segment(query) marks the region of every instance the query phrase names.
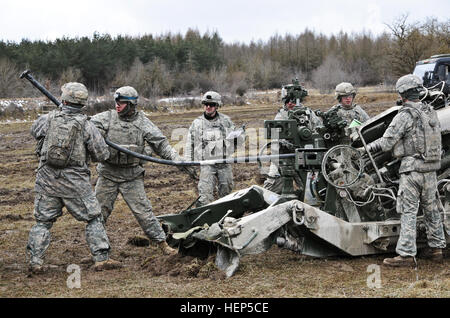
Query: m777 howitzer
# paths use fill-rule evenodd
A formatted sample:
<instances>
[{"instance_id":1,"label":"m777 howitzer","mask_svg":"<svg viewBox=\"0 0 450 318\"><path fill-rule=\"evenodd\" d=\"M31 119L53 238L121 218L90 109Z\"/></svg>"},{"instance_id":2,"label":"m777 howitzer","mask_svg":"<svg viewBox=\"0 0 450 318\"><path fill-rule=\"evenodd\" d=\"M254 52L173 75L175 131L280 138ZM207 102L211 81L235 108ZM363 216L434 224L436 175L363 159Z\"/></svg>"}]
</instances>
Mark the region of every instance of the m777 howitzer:
<instances>
[{"instance_id":1,"label":"m777 howitzer","mask_svg":"<svg viewBox=\"0 0 450 318\"><path fill-rule=\"evenodd\" d=\"M288 120L265 120L267 139L271 138L271 132L278 131L277 138L284 140L280 144L280 153L295 153L294 157L281 158L278 163L283 182L283 189L280 195L256 185L233 193L200 208L188 209L177 214L159 216L172 244L179 244L181 252L187 255L203 256L216 251L216 264L228 277L233 275L238 268L240 259L243 255L263 253L276 244L297 253L318 257L325 257L342 255L357 256L394 252L400 231L400 216L396 212L396 199L399 177L398 170L400 162L389 153L381 153L362 157L356 149L380 138L401 107L397 106L389 109L360 126L346 131L351 133L352 145L341 145L338 140L345 132L346 123L335 113L321 114L324 124L315 131L308 130L302 111L292 111ZM447 243L450 239L450 109L446 107L437 110L442 129L443 156L441 168L438 172L440 201ZM424 247L426 242L426 228L420 211L417 226L417 247ZM297 173L303 182L303 192L295 192L293 186L293 176ZM315 172L317 176L307 189L307 172ZM314 200L306 200L312 196Z\"/></svg>"},{"instance_id":2,"label":"m777 howitzer","mask_svg":"<svg viewBox=\"0 0 450 318\"><path fill-rule=\"evenodd\" d=\"M308 128L308 111L299 107L290 112L288 120L265 121L267 138L279 144L279 155L261 156L197 162L163 160L135 153L106 140L109 146L144 160L171 165L196 165L222 163L242 163L277 159L283 182L283 189L280 195L256 185L230 194L207 205L197 208L190 207L180 213L158 216L168 236L170 244L179 245L181 253L197 256L205 256L209 253L216 252L216 265L231 277L238 268L240 259L244 255L262 253L275 244L298 253L319 257L342 255L357 256L386 253L394 250L400 231L400 219L396 212L396 196L399 178L398 169L400 162L389 153L371 155L364 159L355 148L363 146L381 137L400 108L396 105L356 128L351 136L352 145L339 145L340 137L346 133L344 127L348 124L335 113L320 114L323 119L323 126L313 131ZM439 194L442 210L446 240L450 240L450 106L436 110L441 124L443 153L439 172ZM426 242L426 230L421 214L417 221L417 244L419 248ZM22 75L56 104L61 104L26 71ZM297 173L303 182L303 190L299 192L294 191L293 178ZM306 188L307 172L315 172L319 176ZM306 193L315 200L307 201Z\"/></svg>"}]
</instances>

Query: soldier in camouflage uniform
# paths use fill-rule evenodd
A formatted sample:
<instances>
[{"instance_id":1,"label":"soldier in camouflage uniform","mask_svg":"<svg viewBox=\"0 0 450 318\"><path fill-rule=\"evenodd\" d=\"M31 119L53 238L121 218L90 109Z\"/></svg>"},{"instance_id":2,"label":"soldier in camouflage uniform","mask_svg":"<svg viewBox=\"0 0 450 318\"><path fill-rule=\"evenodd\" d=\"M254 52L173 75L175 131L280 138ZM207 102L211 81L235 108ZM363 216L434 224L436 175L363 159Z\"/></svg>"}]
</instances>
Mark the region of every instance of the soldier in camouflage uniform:
<instances>
[{"instance_id":1,"label":"soldier in camouflage uniform","mask_svg":"<svg viewBox=\"0 0 450 318\"><path fill-rule=\"evenodd\" d=\"M335 96L339 103L330 108L327 112L328 113L335 111L337 115L347 122L347 125L344 131L345 133L338 142L341 144L351 145L351 141L350 136L354 129L350 127L353 121L357 121L361 124L369 120L370 118L366 112L357 104L353 103L356 95L356 91L352 84L346 82L342 82L335 87ZM353 204L349 202L346 198L342 198L341 196L337 196L336 205L336 216L344 218L344 215L349 222L359 222L360 218ZM358 184L354 184L350 190L358 188Z\"/></svg>"},{"instance_id":2,"label":"soldier in camouflage uniform","mask_svg":"<svg viewBox=\"0 0 450 318\"><path fill-rule=\"evenodd\" d=\"M231 119L226 115L217 111L218 107L221 106L221 96L216 92L210 91L205 93L202 99L202 103L204 106L204 113L193 121L189 129L186 143L185 160L202 160L225 159L232 155L235 149L235 144L241 143L244 139L246 135L242 134L236 139L226 139L229 134L235 130L235 126ZM219 198L230 193L233 187L233 176L231 164L218 164L216 165L202 165L200 169L200 174L198 186L199 200L198 198L197 207L202 206L214 201L214 190L217 185Z\"/></svg>"},{"instance_id":3,"label":"soldier in camouflage uniform","mask_svg":"<svg viewBox=\"0 0 450 318\"><path fill-rule=\"evenodd\" d=\"M313 132L317 127L322 125L322 121L312 110L300 103L300 105L296 107L296 101L288 97L290 96L283 96L284 106L277 113L274 120L289 120L289 111L300 109L304 109L309 115L309 120L307 123L308 128ZM269 168L269 172L267 178L264 182L263 187L280 195L282 191L282 179L277 165L272 162ZM301 190L303 189L303 185L302 181L297 174L294 177L294 181Z\"/></svg>"},{"instance_id":4,"label":"soldier in camouflage uniform","mask_svg":"<svg viewBox=\"0 0 450 318\"><path fill-rule=\"evenodd\" d=\"M105 223L112 212L118 194L121 193L145 234L151 241L155 242L165 255L170 255L178 253L166 243L166 236L158 220L153 213L151 203L147 197L144 187L144 174L143 161L135 157L118 151L114 148L110 148L111 155L107 161L98 164L97 169L99 176L95 189L96 196L100 204ZM137 110L138 93L133 87L125 86L116 90L114 97L116 104L116 110L109 110L93 116L91 120L106 139L132 151L143 154L147 144L153 151L164 159L173 160L181 160L180 156L170 145L167 139L156 125L149 120L143 112Z\"/></svg>"},{"instance_id":5,"label":"soldier in camouflage uniform","mask_svg":"<svg viewBox=\"0 0 450 318\"><path fill-rule=\"evenodd\" d=\"M100 133L81 111L88 98L88 92L85 86L79 83L68 83L62 86L62 102L61 109L40 117L34 122L31 128L31 133L38 141L37 153L40 158L36 179L35 188L36 194L34 208L34 216L37 222L31 229L27 246L27 251L30 258L30 270L34 273L44 272L45 268L43 264L44 255L50 243L50 230L56 219L62 215L62 208L65 206L70 214L80 221L86 222L86 239L95 262L94 269L98 270L116 268L121 264L109 258L110 244L104 226L99 204L95 197L90 181L90 171L88 166L90 159L102 161L109 157L108 147Z\"/></svg>"},{"instance_id":6,"label":"soldier in camouflage uniform","mask_svg":"<svg viewBox=\"0 0 450 318\"><path fill-rule=\"evenodd\" d=\"M340 104L335 105L328 110L328 113L333 111L337 111L337 115L347 122L347 127L349 127L354 120L358 121L359 123L363 123L370 119L367 113L357 104L353 104L356 94L356 90L351 84L346 82L342 82L336 86L335 93L336 98ZM349 136L345 136L341 142L345 144L350 144L351 142Z\"/></svg>"},{"instance_id":7,"label":"soldier in camouflage uniform","mask_svg":"<svg viewBox=\"0 0 450 318\"><path fill-rule=\"evenodd\" d=\"M438 196L436 170L440 169L441 147L441 141L440 124L435 111L431 106L420 102L419 97L420 92L423 88L421 79L414 75L410 74L402 77L396 82L396 89L403 101L403 106L394 118L382 137L368 145L368 151L375 153L380 150L384 152L392 150L394 156L401 159L399 187L397 201L397 212L401 214L401 229L399 239L396 247L397 257L384 259L383 263L389 266L410 266L415 264L416 248L416 222L419 204L423 210L429 248L423 256L436 260L442 260L442 249L446 247L446 243L439 208L440 201Z\"/></svg>"}]
</instances>

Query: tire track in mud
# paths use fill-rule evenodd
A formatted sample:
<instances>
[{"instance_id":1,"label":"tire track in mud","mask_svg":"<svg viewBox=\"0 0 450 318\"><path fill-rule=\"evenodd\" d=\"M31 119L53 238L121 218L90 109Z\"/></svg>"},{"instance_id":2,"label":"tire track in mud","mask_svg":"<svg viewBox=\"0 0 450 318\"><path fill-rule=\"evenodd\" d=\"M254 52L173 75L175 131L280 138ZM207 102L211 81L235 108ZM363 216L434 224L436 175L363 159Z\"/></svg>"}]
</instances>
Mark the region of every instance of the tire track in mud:
<instances>
[{"instance_id":1,"label":"tire track in mud","mask_svg":"<svg viewBox=\"0 0 450 318\"><path fill-rule=\"evenodd\" d=\"M18 215L9 214L1 216L0 217L0 221L9 221L13 222L26 220L24 221L31 221L34 219L31 217L23 217L22 215Z\"/></svg>"},{"instance_id":2,"label":"tire track in mud","mask_svg":"<svg viewBox=\"0 0 450 318\"><path fill-rule=\"evenodd\" d=\"M30 203L34 202L34 195L35 195L34 191L30 190L31 189L12 190L10 189L0 188L0 206L7 206L5 205L11 206L19 204L28 203Z\"/></svg>"}]
</instances>

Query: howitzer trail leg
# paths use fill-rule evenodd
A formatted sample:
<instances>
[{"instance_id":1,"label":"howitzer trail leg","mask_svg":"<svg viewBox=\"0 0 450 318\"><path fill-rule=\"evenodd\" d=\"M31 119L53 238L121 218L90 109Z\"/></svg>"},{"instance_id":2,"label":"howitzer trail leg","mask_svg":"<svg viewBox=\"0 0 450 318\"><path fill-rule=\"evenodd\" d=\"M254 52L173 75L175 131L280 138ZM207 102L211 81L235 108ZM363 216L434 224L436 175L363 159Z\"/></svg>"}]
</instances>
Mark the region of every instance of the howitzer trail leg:
<instances>
[{"instance_id":1,"label":"howitzer trail leg","mask_svg":"<svg viewBox=\"0 0 450 318\"><path fill-rule=\"evenodd\" d=\"M274 206L253 214L237 219L231 218L225 219L224 227L221 238L214 241L219 243L216 260L216 265L226 273L227 277L232 276L238 268L239 260L243 255L260 253L270 248L274 242L271 235L282 226L292 220L292 214L294 210L300 212L302 207L300 201L294 200ZM201 239L211 237L214 226L193 235Z\"/></svg>"},{"instance_id":2,"label":"howitzer trail leg","mask_svg":"<svg viewBox=\"0 0 450 318\"><path fill-rule=\"evenodd\" d=\"M234 275L238 268L239 267L240 259L239 255L234 251L230 249L223 247L222 248L219 244L217 251L215 262L216 266L225 273L226 277L230 277Z\"/></svg>"}]
</instances>

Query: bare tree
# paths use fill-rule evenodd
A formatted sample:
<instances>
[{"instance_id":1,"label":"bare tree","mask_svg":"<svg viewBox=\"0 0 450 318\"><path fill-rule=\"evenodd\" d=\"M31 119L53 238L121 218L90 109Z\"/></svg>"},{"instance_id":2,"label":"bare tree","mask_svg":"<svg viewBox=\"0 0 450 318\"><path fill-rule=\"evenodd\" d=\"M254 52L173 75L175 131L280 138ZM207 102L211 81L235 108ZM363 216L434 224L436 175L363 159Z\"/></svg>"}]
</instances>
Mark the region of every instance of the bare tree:
<instances>
[{"instance_id":1,"label":"bare tree","mask_svg":"<svg viewBox=\"0 0 450 318\"><path fill-rule=\"evenodd\" d=\"M229 86L227 82L227 74L226 67L224 66L220 68L215 68L215 67L209 72L208 77L211 82L212 86L212 89L219 92L224 93L229 91Z\"/></svg>"},{"instance_id":2,"label":"bare tree","mask_svg":"<svg viewBox=\"0 0 450 318\"><path fill-rule=\"evenodd\" d=\"M404 14L398 18L391 24L386 24L391 31L393 38L393 42L388 52L394 75L401 76L412 72L417 61L428 56L426 54L428 47L430 44L427 38L421 30L421 26L416 23L412 24L407 24L408 14Z\"/></svg>"},{"instance_id":3,"label":"bare tree","mask_svg":"<svg viewBox=\"0 0 450 318\"><path fill-rule=\"evenodd\" d=\"M83 77L80 69L73 67L67 67L61 74L58 85L61 86L66 83L71 82L81 82Z\"/></svg>"},{"instance_id":4,"label":"bare tree","mask_svg":"<svg viewBox=\"0 0 450 318\"><path fill-rule=\"evenodd\" d=\"M319 89L321 93L329 93L335 86L341 82L346 81L351 81L351 75L344 70L343 64L337 57L333 55L329 55L325 60L323 64L313 71L312 76L312 80L315 86L315 87Z\"/></svg>"},{"instance_id":5,"label":"bare tree","mask_svg":"<svg viewBox=\"0 0 450 318\"><path fill-rule=\"evenodd\" d=\"M447 19L447 21L441 23L435 18L428 18L421 26L421 30L428 39L429 44L427 47L427 55L430 56L434 54L447 53L449 52L450 44L450 19Z\"/></svg>"},{"instance_id":6,"label":"bare tree","mask_svg":"<svg viewBox=\"0 0 450 318\"><path fill-rule=\"evenodd\" d=\"M169 94L173 85L173 80L169 71L164 63L158 59L149 62L144 65L137 57L128 71L119 69L116 73L115 79L113 80L112 85L117 87L127 85L134 87L141 96L150 97L165 95Z\"/></svg>"},{"instance_id":7,"label":"bare tree","mask_svg":"<svg viewBox=\"0 0 450 318\"><path fill-rule=\"evenodd\" d=\"M15 64L7 58L0 58L0 98L17 97L21 95L23 90L23 86L19 78L19 72Z\"/></svg>"},{"instance_id":8,"label":"bare tree","mask_svg":"<svg viewBox=\"0 0 450 318\"><path fill-rule=\"evenodd\" d=\"M230 76L230 92L242 96L245 94L249 87L249 86L246 80L246 74L245 72L241 72L237 71L239 72L233 72Z\"/></svg>"}]
</instances>

